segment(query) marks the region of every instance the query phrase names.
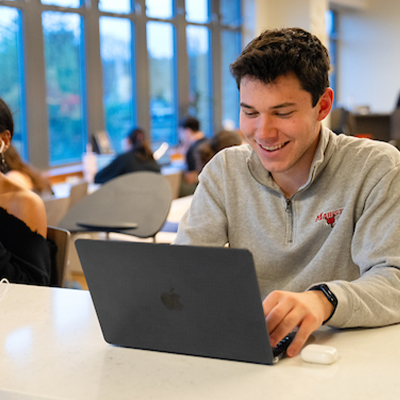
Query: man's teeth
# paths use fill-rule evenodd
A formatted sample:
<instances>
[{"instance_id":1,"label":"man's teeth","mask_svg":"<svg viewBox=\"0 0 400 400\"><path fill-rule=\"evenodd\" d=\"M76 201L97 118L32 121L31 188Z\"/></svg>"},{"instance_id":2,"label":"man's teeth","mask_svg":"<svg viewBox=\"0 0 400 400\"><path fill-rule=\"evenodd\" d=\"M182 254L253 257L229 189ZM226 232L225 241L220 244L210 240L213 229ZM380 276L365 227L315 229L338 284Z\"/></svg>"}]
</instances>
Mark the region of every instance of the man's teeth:
<instances>
[{"instance_id":1,"label":"man's teeth","mask_svg":"<svg viewBox=\"0 0 400 400\"><path fill-rule=\"evenodd\" d=\"M268 151L272 151L277 150L281 148L286 144L284 143L276 146L271 146L271 147L260 145L262 148Z\"/></svg>"}]
</instances>

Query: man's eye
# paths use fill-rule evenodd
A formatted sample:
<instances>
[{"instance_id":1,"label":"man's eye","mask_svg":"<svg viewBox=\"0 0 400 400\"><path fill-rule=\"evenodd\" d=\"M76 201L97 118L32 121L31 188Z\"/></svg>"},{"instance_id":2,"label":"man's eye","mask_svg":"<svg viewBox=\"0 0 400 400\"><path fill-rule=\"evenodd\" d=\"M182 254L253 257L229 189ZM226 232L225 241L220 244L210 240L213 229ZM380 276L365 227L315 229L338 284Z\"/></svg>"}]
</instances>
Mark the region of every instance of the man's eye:
<instances>
[{"instance_id":1,"label":"man's eye","mask_svg":"<svg viewBox=\"0 0 400 400\"><path fill-rule=\"evenodd\" d=\"M282 117L288 117L292 115L293 114L292 110L291 112L281 113L276 113L277 116Z\"/></svg>"},{"instance_id":2,"label":"man's eye","mask_svg":"<svg viewBox=\"0 0 400 400\"><path fill-rule=\"evenodd\" d=\"M257 112L243 111L246 116L250 116L250 117L258 115L258 114Z\"/></svg>"}]
</instances>

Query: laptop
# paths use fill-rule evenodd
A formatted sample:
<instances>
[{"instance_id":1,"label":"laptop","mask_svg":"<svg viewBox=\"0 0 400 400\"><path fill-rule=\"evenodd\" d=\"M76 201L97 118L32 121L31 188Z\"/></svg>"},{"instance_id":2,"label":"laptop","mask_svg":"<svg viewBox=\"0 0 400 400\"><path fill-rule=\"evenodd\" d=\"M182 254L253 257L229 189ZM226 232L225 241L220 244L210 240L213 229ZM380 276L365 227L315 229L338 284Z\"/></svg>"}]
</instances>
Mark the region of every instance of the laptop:
<instances>
[{"instance_id":1,"label":"laptop","mask_svg":"<svg viewBox=\"0 0 400 400\"><path fill-rule=\"evenodd\" d=\"M252 255L248 250L227 248L187 246L123 241L110 241L78 239L75 243L104 338L109 344L131 348L262 364L273 364L279 360L292 340L294 334L287 337L274 349L270 346Z\"/></svg>"}]
</instances>

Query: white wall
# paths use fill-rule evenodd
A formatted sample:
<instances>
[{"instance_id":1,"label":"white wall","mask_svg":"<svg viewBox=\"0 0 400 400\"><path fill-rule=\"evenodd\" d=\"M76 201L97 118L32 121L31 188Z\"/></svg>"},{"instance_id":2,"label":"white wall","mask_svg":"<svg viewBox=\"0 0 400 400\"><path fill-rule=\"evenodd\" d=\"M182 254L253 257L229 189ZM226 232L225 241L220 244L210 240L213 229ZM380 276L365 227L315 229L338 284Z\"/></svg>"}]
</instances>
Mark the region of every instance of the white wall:
<instances>
[{"instance_id":1,"label":"white wall","mask_svg":"<svg viewBox=\"0 0 400 400\"><path fill-rule=\"evenodd\" d=\"M338 61L338 85L336 95L336 99L345 106L352 107L359 105L368 105L372 112L381 113L391 112L396 104L400 91L400 0L243 0L244 17L244 28L243 43L246 44L264 29L294 26L300 27L310 31L315 34L327 45L325 34L324 14L329 5L336 7L340 13L340 22L339 31L340 37Z\"/></svg>"},{"instance_id":2,"label":"white wall","mask_svg":"<svg viewBox=\"0 0 400 400\"><path fill-rule=\"evenodd\" d=\"M258 8L261 12L257 12L256 23L257 28L260 32L264 29L292 27L301 27L305 29L309 29L309 0L280 0L278 1L268 0L258 1ZM262 5L262 9L260 9L260 2Z\"/></svg>"},{"instance_id":3,"label":"white wall","mask_svg":"<svg viewBox=\"0 0 400 400\"><path fill-rule=\"evenodd\" d=\"M244 0L243 4L244 22L244 30L243 41L245 46L251 39L258 35L265 29L270 29L288 27L299 27L309 31L315 34L325 43L325 12L328 7L328 0Z\"/></svg>"},{"instance_id":4,"label":"white wall","mask_svg":"<svg viewBox=\"0 0 400 400\"><path fill-rule=\"evenodd\" d=\"M391 112L395 106L400 89L400 0L368 0L368 5L361 10L353 11L344 11L340 18L339 28L341 37L338 70L339 79L336 99L346 106L369 105L372 112Z\"/></svg>"}]
</instances>

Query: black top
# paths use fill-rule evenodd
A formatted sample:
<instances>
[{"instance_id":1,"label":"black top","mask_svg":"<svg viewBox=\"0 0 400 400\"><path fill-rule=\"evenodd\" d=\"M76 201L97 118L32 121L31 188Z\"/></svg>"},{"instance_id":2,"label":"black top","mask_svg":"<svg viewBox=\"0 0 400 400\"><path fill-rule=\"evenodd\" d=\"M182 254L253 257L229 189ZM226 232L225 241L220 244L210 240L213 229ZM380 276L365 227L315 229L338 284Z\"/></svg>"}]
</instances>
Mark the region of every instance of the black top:
<instances>
[{"instance_id":1,"label":"black top","mask_svg":"<svg viewBox=\"0 0 400 400\"><path fill-rule=\"evenodd\" d=\"M154 159L152 160L143 160L136 154L134 150L118 155L110 164L96 174L93 182L100 184L104 183L118 176L128 173L142 171L147 171L160 172L161 168Z\"/></svg>"},{"instance_id":2,"label":"black top","mask_svg":"<svg viewBox=\"0 0 400 400\"><path fill-rule=\"evenodd\" d=\"M4 209L0 207L0 279L6 278L12 283L19 283L45 285L50 283L51 268L50 253L50 248L46 239L41 235L33 231L21 220L10 214Z\"/></svg>"},{"instance_id":3,"label":"black top","mask_svg":"<svg viewBox=\"0 0 400 400\"><path fill-rule=\"evenodd\" d=\"M206 136L193 143L189 148L186 155L187 170L190 171L195 171L196 169L196 165L195 150L197 146L207 140Z\"/></svg>"}]
</instances>

